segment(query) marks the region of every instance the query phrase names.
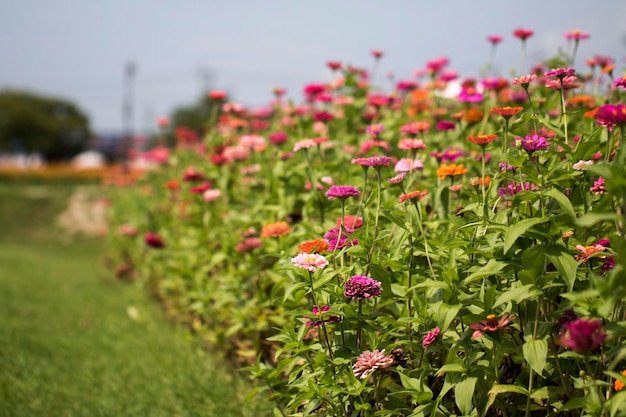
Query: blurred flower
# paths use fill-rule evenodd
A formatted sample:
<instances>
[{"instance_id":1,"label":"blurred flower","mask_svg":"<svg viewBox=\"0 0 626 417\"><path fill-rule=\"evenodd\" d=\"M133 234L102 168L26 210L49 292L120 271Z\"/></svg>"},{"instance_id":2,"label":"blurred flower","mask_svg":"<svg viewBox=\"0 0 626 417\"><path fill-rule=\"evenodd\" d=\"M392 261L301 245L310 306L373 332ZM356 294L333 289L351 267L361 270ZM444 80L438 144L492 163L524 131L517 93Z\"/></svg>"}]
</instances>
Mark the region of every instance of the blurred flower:
<instances>
[{"instance_id":1,"label":"blurred flower","mask_svg":"<svg viewBox=\"0 0 626 417\"><path fill-rule=\"evenodd\" d=\"M437 123L436 128L436 129L446 131L450 130L454 130L456 126L455 123L448 121L441 121Z\"/></svg>"},{"instance_id":2,"label":"blurred flower","mask_svg":"<svg viewBox=\"0 0 626 417\"><path fill-rule=\"evenodd\" d=\"M544 73L544 76L549 77L555 77L561 79L562 79L567 76L573 76L575 73L575 69L570 67L571 68L558 68L552 69Z\"/></svg>"},{"instance_id":3,"label":"blurred flower","mask_svg":"<svg viewBox=\"0 0 626 417\"><path fill-rule=\"evenodd\" d=\"M371 298L373 297L380 296L382 292L381 282L375 280L366 276L353 276L344 283L345 292L344 293L345 297L355 299Z\"/></svg>"},{"instance_id":4,"label":"blurred flower","mask_svg":"<svg viewBox=\"0 0 626 417\"><path fill-rule=\"evenodd\" d=\"M144 235L144 240L147 246L154 248L158 248L157 249L165 247L165 244L162 238L155 233L149 232Z\"/></svg>"},{"instance_id":5,"label":"blurred flower","mask_svg":"<svg viewBox=\"0 0 626 417\"><path fill-rule=\"evenodd\" d=\"M210 190L206 190L202 195L202 198L207 202L211 202L216 200L222 196L222 194L221 190L217 189L208 189Z\"/></svg>"},{"instance_id":6,"label":"blurred flower","mask_svg":"<svg viewBox=\"0 0 626 417\"><path fill-rule=\"evenodd\" d=\"M218 90L214 90L208 93L208 97L213 100L220 101L225 100L227 96L227 93L224 91Z\"/></svg>"},{"instance_id":7,"label":"blurred flower","mask_svg":"<svg viewBox=\"0 0 626 417\"><path fill-rule=\"evenodd\" d=\"M369 134L375 137L377 137L385 130L384 125L380 124L372 124L367 126L366 131Z\"/></svg>"},{"instance_id":8,"label":"blurred flower","mask_svg":"<svg viewBox=\"0 0 626 417\"><path fill-rule=\"evenodd\" d=\"M317 143L312 139L304 139L295 143L294 146L293 151L296 152L301 149L306 149L317 146Z\"/></svg>"},{"instance_id":9,"label":"blurred flower","mask_svg":"<svg viewBox=\"0 0 626 417\"><path fill-rule=\"evenodd\" d=\"M613 87L616 88L621 87L622 89L626 89L626 76L622 76L622 77L614 79L613 83Z\"/></svg>"},{"instance_id":10,"label":"blurred flower","mask_svg":"<svg viewBox=\"0 0 626 417\"><path fill-rule=\"evenodd\" d=\"M183 180L186 181L197 181L204 180L206 176L202 173L196 170L194 166L191 166L187 167L183 175Z\"/></svg>"},{"instance_id":11,"label":"blurred flower","mask_svg":"<svg viewBox=\"0 0 626 417\"><path fill-rule=\"evenodd\" d=\"M406 176L406 172L400 172L395 176L393 177L388 179L387 182L390 184L396 185L402 183Z\"/></svg>"},{"instance_id":12,"label":"blurred flower","mask_svg":"<svg viewBox=\"0 0 626 417\"><path fill-rule=\"evenodd\" d=\"M599 347L604 342L607 337L607 333L602 326L602 321L595 319L579 318L563 326L563 331L559 343L564 347L579 353L587 354Z\"/></svg>"},{"instance_id":13,"label":"blurred flower","mask_svg":"<svg viewBox=\"0 0 626 417\"><path fill-rule=\"evenodd\" d=\"M371 139L362 143L360 149L360 154L364 154L368 152L373 148L376 147L384 149L386 151L390 151L390 148L387 142L383 141L375 140Z\"/></svg>"},{"instance_id":14,"label":"blurred flower","mask_svg":"<svg viewBox=\"0 0 626 417\"><path fill-rule=\"evenodd\" d=\"M165 188L166 188L170 190L178 190L180 187L180 183L176 180L170 180L165 183Z\"/></svg>"},{"instance_id":15,"label":"blurred flower","mask_svg":"<svg viewBox=\"0 0 626 417\"><path fill-rule=\"evenodd\" d=\"M277 131L271 134L270 134L268 138L271 143L275 145L279 145L286 142L288 138L287 134L283 131Z\"/></svg>"},{"instance_id":16,"label":"blurred flower","mask_svg":"<svg viewBox=\"0 0 626 417\"><path fill-rule=\"evenodd\" d=\"M482 102L484 98L483 95L473 88L463 88L457 97L459 101L467 103L478 103Z\"/></svg>"},{"instance_id":17,"label":"blurred flower","mask_svg":"<svg viewBox=\"0 0 626 417\"><path fill-rule=\"evenodd\" d=\"M602 272L602 274L606 274L609 271L615 267L615 256L614 255L606 257L603 263L600 268Z\"/></svg>"},{"instance_id":18,"label":"blurred flower","mask_svg":"<svg viewBox=\"0 0 626 417\"><path fill-rule=\"evenodd\" d=\"M434 343L437 338L440 334L440 330L437 326L435 328L427 333L424 338L422 342L422 345L424 349L425 349L433 343Z\"/></svg>"},{"instance_id":19,"label":"blurred flower","mask_svg":"<svg viewBox=\"0 0 626 417\"><path fill-rule=\"evenodd\" d=\"M577 41L589 39L590 37L589 33L584 33L578 30L572 30L574 31L566 32L564 36L566 40L573 40Z\"/></svg>"},{"instance_id":20,"label":"blurred flower","mask_svg":"<svg viewBox=\"0 0 626 417\"><path fill-rule=\"evenodd\" d=\"M502 187L497 190L497 193L499 197L506 199L515 195L520 192L534 190L538 189L537 185L526 182L522 182L521 184L517 184L510 182L504 187Z\"/></svg>"},{"instance_id":21,"label":"blurred flower","mask_svg":"<svg viewBox=\"0 0 626 417\"><path fill-rule=\"evenodd\" d=\"M360 217L348 215L346 216L345 216L343 220L343 224L344 228L346 228L354 230L361 228L363 225L363 219ZM341 224L342 220L341 218L338 218L336 222L336 227L339 228Z\"/></svg>"},{"instance_id":22,"label":"blurred flower","mask_svg":"<svg viewBox=\"0 0 626 417\"><path fill-rule=\"evenodd\" d=\"M581 171L587 170L588 167L593 165L595 161L591 160L580 160L572 166L574 170L583 170Z\"/></svg>"},{"instance_id":23,"label":"blurred flower","mask_svg":"<svg viewBox=\"0 0 626 417\"><path fill-rule=\"evenodd\" d=\"M311 240L301 243L298 247L301 252L311 254L320 253L324 252L328 249L329 245L325 239L321 238L316 238L318 239Z\"/></svg>"},{"instance_id":24,"label":"blurred flower","mask_svg":"<svg viewBox=\"0 0 626 417\"><path fill-rule=\"evenodd\" d=\"M400 132L411 135L417 135L421 133L427 133L431 125L427 122L421 122L414 122L406 124L400 127Z\"/></svg>"},{"instance_id":25,"label":"blurred flower","mask_svg":"<svg viewBox=\"0 0 626 417\"><path fill-rule=\"evenodd\" d=\"M537 79L537 75L535 74L530 74L517 78L513 78L512 83L514 85L519 85L523 87L527 88L529 84Z\"/></svg>"},{"instance_id":26,"label":"blurred flower","mask_svg":"<svg viewBox=\"0 0 626 417\"><path fill-rule=\"evenodd\" d=\"M598 180L594 181L594 184L590 189L591 192L596 195L604 194L606 193L605 182L604 178L599 176Z\"/></svg>"},{"instance_id":27,"label":"blurred flower","mask_svg":"<svg viewBox=\"0 0 626 417\"><path fill-rule=\"evenodd\" d=\"M530 37L534 34L533 30L529 29L525 29L519 28L520 29L516 29L513 33L513 36L523 41L524 41Z\"/></svg>"},{"instance_id":28,"label":"blurred flower","mask_svg":"<svg viewBox=\"0 0 626 417\"><path fill-rule=\"evenodd\" d=\"M138 233L138 231L136 228L129 224L123 224L119 226L118 231L120 234L131 237L135 237Z\"/></svg>"},{"instance_id":29,"label":"blurred flower","mask_svg":"<svg viewBox=\"0 0 626 417\"><path fill-rule=\"evenodd\" d=\"M616 379L614 382L614 389L617 393L617 391L621 391L624 388L625 384L621 381ZM626 370L621 371L621 375L626 377Z\"/></svg>"},{"instance_id":30,"label":"blurred flower","mask_svg":"<svg viewBox=\"0 0 626 417\"><path fill-rule=\"evenodd\" d=\"M356 197L360 195L360 191L356 188L352 186L342 186L332 185L328 191L324 194L330 199L334 198L345 199L351 197Z\"/></svg>"},{"instance_id":31,"label":"blurred flower","mask_svg":"<svg viewBox=\"0 0 626 417\"><path fill-rule=\"evenodd\" d=\"M398 144L398 148L404 150L419 150L424 149L427 147L422 139L405 138L401 138L403 139L400 139Z\"/></svg>"},{"instance_id":32,"label":"blurred flower","mask_svg":"<svg viewBox=\"0 0 626 417\"><path fill-rule=\"evenodd\" d=\"M422 170L424 167L423 163L419 159L414 159L402 158L396 163L394 167L394 171L399 173L402 172L410 172L418 170Z\"/></svg>"},{"instance_id":33,"label":"blurred flower","mask_svg":"<svg viewBox=\"0 0 626 417\"><path fill-rule=\"evenodd\" d=\"M464 111L463 112L461 116L462 120L469 124L474 123L476 123L481 122L484 116L484 112L482 110L475 108L469 108Z\"/></svg>"},{"instance_id":34,"label":"blurred flower","mask_svg":"<svg viewBox=\"0 0 626 417\"><path fill-rule=\"evenodd\" d=\"M337 61L328 61L326 64L327 67L333 71L335 71L339 69L341 69L342 65L341 62Z\"/></svg>"},{"instance_id":35,"label":"blurred flower","mask_svg":"<svg viewBox=\"0 0 626 417\"><path fill-rule=\"evenodd\" d=\"M476 338L487 332L496 332L502 330L509 330L509 325L516 317L505 312L500 319L496 319L496 315L488 315L486 320L483 320L478 323L470 324L469 329L475 330L472 337Z\"/></svg>"},{"instance_id":36,"label":"blurred flower","mask_svg":"<svg viewBox=\"0 0 626 417\"><path fill-rule=\"evenodd\" d=\"M250 237L237 244L235 250L240 253L247 252L248 252L260 247L262 243L260 239L255 237Z\"/></svg>"},{"instance_id":37,"label":"blurred flower","mask_svg":"<svg viewBox=\"0 0 626 417\"><path fill-rule=\"evenodd\" d=\"M443 180L449 176L455 176L462 175L468 172L467 168L465 168L463 164L444 164L446 163L440 165L436 172L438 177Z\"/></svg>"},{"instance_id":38,"label":"blurred flower","mask_svg":"<svg viewBox=\"0 0 626 417\"><path fill-rule=\"evenodd\" d=\"M607 249L598 243L594 245L586 246L580 245L576 245L576 249L579 253L575 255L575 259L578 261L582 260L585 264L591 256L596 253L603 252Z\"/></svg>"},{"instance_id":39,"label":"blurred flower","mask_svg":"<svg viewBox=\"0 0 626 417\"><path fill-rule=\"evenodd\" d=\"M388 166L393 160L390 156L372 156L367 158L361 158L353 159L351 162L359 165L373 167L379 169L384 166Z\"/></svg>"},{"instance_id":40,"label":"blurred flower","mask_svg":"<svg viewBox=\"0 0 626 417\"><path fill-rule=\"evenodd\" d=\"M324 256L317 254L301 253L295 257L291 258L291 262L296 266L301 268L306 269L310 272L314 272L318 269L322 269L326 267L329 263Z\"/></svg>"},{"instance_id":41,"label":"blurred flower","mask_svg":"<svg viewBox=\"0 0 626 417\"><path fill-rule=\"evenodd\" d=\"M326 318L323 316L330 311L330 308L327 304L320 309L316 306L312 308L313 317L306 316L305 318L309 320L304 324L307 326L316 328L321 326L326 323L337 323L341 320L336 316L329 316Z\"/></svg>"},{"instance_id":42,"label":"blurred flower","mask_svg":"<svg viewBox=\"0 0 626 417\"><path fill-rule=\"evenodd\" d=\"M574 76L567 76L563 78L555 80L551 79L545 80L545 87L550 88L556 90L561 90L559 89L568 90L580 87L579 86L578 79Z\"/></svg>"},{"instance_id":43,"label":"blurred flower","mask_svg":"<svg viewBox=\"0 0 626 417\"><path fill-rule=\"evenodd\" d=\"M212 185L210 182L204 182L204 183L194 187L190 188L190 192L196 194L202 194L206 191L210 189Z\"/></svg>"},{"instance_id":44,"label":"blurred flower","mask_svg":"<svg viewBox=\"0 0 626 417\"><path fill-rule=\"evenodd\" d=\"M281 221L276 222L272 223L262 226L261 237L266 238L273 238L277 237L284 236L290 233L290 228L287 222Z\"/></svg>"},{"instance_id":45,"label":"blurred flower","mask_svg":"<svg viewBox=\"0 0 626 417\"><path fill-rule=\"evenodd\" d=\"M399 197L399 203L403 203L406 201L408 201L416 199L420 199L420 200L427 195L428 195L428 191L423 190L425 191L414 191L404 194Z\"/></svg>"},{"instance_id":46,"label":"blurred flower","mask_svg":"<svg viewBox=\"0 0 626 417\"><path fill-rule=\"evenodd\" d=\"M377 369L384 369L390 367L394 362L392 355L385 355L385 348L381 352L377 349L373 351L368 350L361 353L353 367L353 372L355 376L361 379L367 379L369 375Z\"/></svg>"},{"instance_id":47,"label":"blurred flower","mask_svg":"<svg viewBox=\"0 0 626 417\"><path fill-rule=\"evenodd\" d=\"M371 51L372 56L376 59L380 59L384 54L382 50L376 49L375 49Z\"/></svg>"},{"instance_id":48,"label":"blurred flower","mask_svg":"<svg viewBox=\"0 0 626 417\"><path fill-rule=\"evenodd\" d=\"M472 186L476 187L483 186L487 187L490 185L491 181L491 177L490 176L487 176L483 177L473 177L468 180L468 183Z\"/></svg>"},{"instance_id":49,"label":"blurred flower","mask_svg":"<svg viewBox=\"0 0 626 417\"><path fill-rule=\"evenodd\" d=\"M502 42L503 40L502 36L496 35L489 35L491 36L487 36L487 40L493 45L496 45Z\"/></svg>"}]
</instances>

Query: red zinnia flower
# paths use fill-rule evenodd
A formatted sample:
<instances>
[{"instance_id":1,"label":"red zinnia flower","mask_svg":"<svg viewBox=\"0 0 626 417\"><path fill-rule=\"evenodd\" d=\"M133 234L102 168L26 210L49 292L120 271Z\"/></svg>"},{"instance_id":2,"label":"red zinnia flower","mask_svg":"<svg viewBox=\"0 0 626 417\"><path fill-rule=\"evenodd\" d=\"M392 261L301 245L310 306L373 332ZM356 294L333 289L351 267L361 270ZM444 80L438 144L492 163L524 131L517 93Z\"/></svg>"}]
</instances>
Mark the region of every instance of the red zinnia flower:
<instances>
[{"instance_id":1,"label":"red zinnia flower","mask_svg":"<svg viewBox=\"0 0 626 417\"><path fill-rule=\"evenodd\" d=\"M483 147L492 142L499 137L495 134L485 134L487 135L470 136L469 135L468 140L475 144L479 145Z\"/></svg>"},{"instance_id":2,"label":"red zinnia flower","mask_svg":"<svg viewBox=\"0 0 626 417\"><path fill-rule=\"evenodd\" d=\"M503 39L502 36L496 35L490 35L492 36L487 36L487 39L491 44L496 45L501 42L502 42Z\"/></svg>"},{"instance_id":3,"label":"red zinnia flower","mask_svg":"<svg viewBox=\"0 0 626 417\"><path fill-rule=\"evenodd\" d=\"M227 97L227 93L224 91L218 90L214 90L208 93L209 98L213 100L219 100L219 101L223 100Z\"/></svg>"},{"instance_id":4,"label":"red zinnia flower","mask_svg":"<svg viewBox=\"0 0 626 417\"><path fill-rule=\"evenodd\" d=\"M493 107L491 108L491 112L499 115L506 118L509 118L513 116L523 110L523 107L514 107L506 106L504 107Z\"/></svg>"},{"instance_id":5,"label":"red zinnia flower","mask_svg":"<svg viewBox=\"0 0 626 417\"><path fill-rule=\"evenodd\" d=\"M516 29L513 33L513 36L522 40L523 41L530 37L534 34L533 30L518 28L520 29Z\"/></svg>"}]
</instances>

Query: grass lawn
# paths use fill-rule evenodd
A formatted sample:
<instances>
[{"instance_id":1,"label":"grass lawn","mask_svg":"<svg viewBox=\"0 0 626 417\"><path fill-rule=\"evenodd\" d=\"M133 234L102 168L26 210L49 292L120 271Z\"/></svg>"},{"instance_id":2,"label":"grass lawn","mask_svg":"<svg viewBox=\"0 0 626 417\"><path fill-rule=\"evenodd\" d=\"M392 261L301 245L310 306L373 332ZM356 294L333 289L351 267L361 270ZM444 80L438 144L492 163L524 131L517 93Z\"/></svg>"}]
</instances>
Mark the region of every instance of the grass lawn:
<instances>
[{"instance_id":1,"label":"grass lawn","mask_svg":"<svg viewBox=\"0 0 626 417\"><path fill-rule=\"evenodd\" d=\"M251 404L242 404L247 382L219 362L218 356L204 350L181 330L170 324L156 305L139 285L122 284L113 280L111 273L102 267L103 240L95 238L71 238L54 226L54 219L63 208L76 185L60 183L34 185L0 181L0 416L147 416L257 416L263 414Z\"/></svg>"}]
</instances>

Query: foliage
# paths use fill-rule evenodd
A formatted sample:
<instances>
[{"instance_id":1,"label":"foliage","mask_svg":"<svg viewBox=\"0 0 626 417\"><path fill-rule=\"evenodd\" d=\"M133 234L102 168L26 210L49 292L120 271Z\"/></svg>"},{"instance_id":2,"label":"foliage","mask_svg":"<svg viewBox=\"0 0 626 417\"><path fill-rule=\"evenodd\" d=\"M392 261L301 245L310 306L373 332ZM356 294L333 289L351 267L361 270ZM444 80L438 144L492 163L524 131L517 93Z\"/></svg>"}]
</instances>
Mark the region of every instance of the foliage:
<instances>
[{"instance_id":1,"label":"foliage","mask_svg":"<svg viewBox=\"0 0 626 417\"><path fill-rule=\"evenodd\" d=\"M310 100L299 108L276 101L267 123L240 123L240 116L226 114L198 147L182 146L158 169L129 189L113 189L112 242L119 263L147 281L169 309L212 344L229 350L259 384L253 393L264 393L276 403L275 415L366 416L623 415L625 394L613 387L625 365L624 217L626 192L623 141L626 120L608 127L597 125L592 112L605 98L582 93L601 82L578 80L578 91L544 87L544 81L555 78L540 73L527 90L501 79L483 79L483 94L469 81L457 99L445 98L440 92L445 82L439 77L446 63L440 60L429 63L431 77L420 88L398 89L390 97L370 87L361 70L343 67L342 77L326 85L311 84L304 89ZM624 91L606 89L610 102L623 102ZM279 130L285 133L288 141L276 140ZM310 253L317 249L329 264ZM363 219L357 226L351 216Z\"/></svg>"},{"instance_id":2,"label":"foliage","mask_svg":"<svg viewBox=\"0 0 626 417\"><path fill-rule=\"evenodd\" d=\"M85 149L91 136L88 118L75 104L62 99L42 96L27 92L15 91L5 91L0 93L0 151L13 152L42 153L48 160L55 160L68 159Z\"/></svg>"}]
</instances>

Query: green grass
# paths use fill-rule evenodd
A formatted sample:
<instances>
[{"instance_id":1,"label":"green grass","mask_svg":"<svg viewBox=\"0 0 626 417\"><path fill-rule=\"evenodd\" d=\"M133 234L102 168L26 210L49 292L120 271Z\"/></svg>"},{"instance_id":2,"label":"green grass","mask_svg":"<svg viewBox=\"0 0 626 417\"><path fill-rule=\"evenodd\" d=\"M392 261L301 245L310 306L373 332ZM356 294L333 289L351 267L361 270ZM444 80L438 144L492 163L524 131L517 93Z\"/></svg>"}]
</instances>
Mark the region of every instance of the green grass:
<instances>
[{"instance_id":1,"label":"green grass","mask_svg":"<svg viewBox=\"0 0 626 417\"><path fill-rule=\"evenodd\" d=\"M13 183L0 183L0 336L0 416L228 416L261 415L251 404L241 404L247 389L245 380L220 362L217 355L203 349L180 329L169 323L157 306L138 284L129 285L115 282L99 262L104 250L102 239L69 238L53 226L53 220L74 188L62 184L33 186Z\"/></svg>"}]
</instances>

